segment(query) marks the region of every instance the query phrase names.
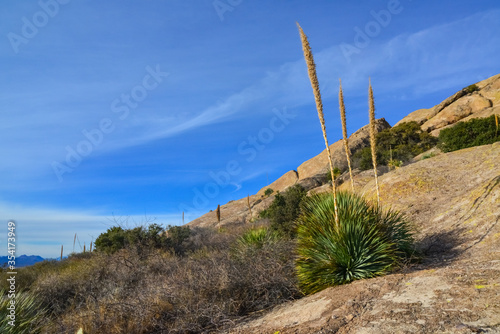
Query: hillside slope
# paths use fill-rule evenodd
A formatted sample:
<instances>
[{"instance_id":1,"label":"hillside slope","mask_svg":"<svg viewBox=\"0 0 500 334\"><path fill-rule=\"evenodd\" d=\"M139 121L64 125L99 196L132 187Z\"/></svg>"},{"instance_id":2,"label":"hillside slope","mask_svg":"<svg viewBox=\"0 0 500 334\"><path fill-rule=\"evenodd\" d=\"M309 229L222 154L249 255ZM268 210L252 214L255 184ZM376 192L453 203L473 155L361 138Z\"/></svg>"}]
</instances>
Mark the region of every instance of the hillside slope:
<instances>
[{"instance_id":1,"label":"hillside slope","mask_svg":"<svg viewBox=\"0 0 500 334\"><path fill-rule=\"evenodd\" d=\"M487 117L497 113L500 117L500 74L494 76L467 87L447 98L439 104L429 109L420 109L411 113L394 125L398 125L404 122L415 121L420 124L423 130L437 136L442 129L452 126L458 122L465 121L475 118ZM250 196L249 200L254 214L268 207L274 197L263 196L267 187L277 191L282 191L295 184L300 184L308 190L318 187L325 182L325 175L328 170L328 162L325 149L324 151L299 165L296 170L289 171L269 185L262 188L257 194ZM247 204L247 198L233 201L221 206L221 225L239 222L247 222L251 219ZM365 147L369 146L369 137L368 126L364 126L349 137L349 147L352 154ZM347 169L347 163L343 147L342 141L338 141L330 145L333 164L343 170ZM218 223L214 212L210 212L192 221L187 225L194 226L214 226ZM392 127L382 118L376 121L376 132ZM357 177L356 183L364 182L362 178ZM362 173L367 180L368 173Z\"/></svg>"},{"instance_id":2,"label":"hillside slope","mask_svg":"<svg viewBox=\"0 0 500 334\"><path fill-rule=\"evenodd\" d=\"M382 204L404 211L415 224L418 231L418 243L425 255L423 263L391 275L355 282L351 284L328 289L314 295L278 307L267 314L240 325L236 333L342 333L500 333L500 142L441 155L415 163L383 175L380 179ZM369 197L373 196L373 180L359 185L357 190Z\"/></svg>"},{"instance_id":3,"label":"hillside slope","mask_svg":"<svg viewBox=\"0 0 500 334\"><path fill-rule=\"evenodd\" d=\"M277 307L264 314L255 315L240 324L229 333L357 333L500 333L500 142L435 156L424 160L415 159L411 164L383 174L379 179L382 205L402 211L415 224L419 249L425 254L423 262L387 276L360 281L330 289ZM432 108L416 110L398 122L415 121L425 130L436 136L441 129L475 117L487 117L495 113L500 115L500 74L463 89ZM253 215L269 206L274 196L265 196L264 192L268 187L281 192L294 184L300 184L313 193L329 190L328 184L323 185L328 162L324 151L281 177L249 198ZM250 221L246 198L221 205L222 225ZM355 191L369 198L375 197L373 171L357 172L354 177ZM350 137L351 153L369 145L367 128L363 127ZM217 222L214 211L188 223L192 226L215 226ZM331 145L335 166L342 166L346 158L340 141ZM391 126L381 118L377 127L378 131ZM340 188L349 189L350 185L346 181Z\"/></svg>"}]
</instances>

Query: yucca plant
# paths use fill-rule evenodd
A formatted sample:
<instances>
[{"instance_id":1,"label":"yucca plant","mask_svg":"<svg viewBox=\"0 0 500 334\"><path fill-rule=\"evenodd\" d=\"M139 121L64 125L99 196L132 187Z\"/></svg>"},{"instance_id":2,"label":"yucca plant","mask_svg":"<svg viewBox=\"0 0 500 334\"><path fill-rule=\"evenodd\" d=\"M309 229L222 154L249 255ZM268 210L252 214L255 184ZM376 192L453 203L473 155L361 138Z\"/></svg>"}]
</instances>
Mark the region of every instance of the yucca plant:
<instances>
[{"instance_id":1,"label":"yucca plant","mask_svg":"<svg viewBox=\"0 0 500 334\"><path fill-rule=\"evenodd\" d=\"M303 207L302 213L297 222L297 250L298 258L296 262L296 267L299 284L304 293L314 293L330 286L348 283L355 280L367 278L385 274L405 259L409 258L414 255L412 232L409 224L401 214L395 211L384 212L378 207L373 207L361 197L355 194L346 192L339 192L337 197L339 225L335 225L332 219L333 203L333 196L328 193L314 195L307 199Z\"/></svg>"},{"instance_id":2,"label":"yucca plant","mask_svg":"<svg viewBox=\"0 0 500 334\"><path fill-rule=\"evenodd\" d=\"M8 309L11 300L5 296L6 292L2 289L0 292L0 333L11 334L31 334L40 333L41 322L45 316L46 310L42 307L40 302L36 299L35 295L30 292L24 291L18 291L15 296L15 326L11 326L9 323L10 320L7 316L11 313Z\"/></svg>"},{"instance_id":3,"label":"yucca plant","mask_svg":"<svg viewBox=\"0 0 500 334\"><path fill-rule=\"evenodd\" d=\"M249 247L260 248L267 243L271 243L278 240L280 238L276 232L272 231L265 227L260 228L252 229L244 233L237 241L238 245L243 246Z\"/></svg>"}]
</instances>

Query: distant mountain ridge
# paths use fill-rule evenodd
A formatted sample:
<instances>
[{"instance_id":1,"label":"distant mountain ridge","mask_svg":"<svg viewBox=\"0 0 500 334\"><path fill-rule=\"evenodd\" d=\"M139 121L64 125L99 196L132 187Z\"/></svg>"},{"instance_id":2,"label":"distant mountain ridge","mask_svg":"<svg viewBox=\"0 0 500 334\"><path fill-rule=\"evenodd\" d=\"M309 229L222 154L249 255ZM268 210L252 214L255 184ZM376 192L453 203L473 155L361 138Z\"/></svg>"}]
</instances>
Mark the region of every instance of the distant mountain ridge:
<instances>
[{"instance_id":1,"label":"distant mountain ridge","mask_svg":"<svg viewBox=\"0 0 500 334\"><path fill-rule=\"evenodd\" d=\"M16 268L28 266L33 265L37 263L46 260L40 256L36 255L22 255L20 256L16 256L15 262L16 264ZM9 262L8 256L0 256L0 265L5 265Z\"/></svg>"}]
</instances>

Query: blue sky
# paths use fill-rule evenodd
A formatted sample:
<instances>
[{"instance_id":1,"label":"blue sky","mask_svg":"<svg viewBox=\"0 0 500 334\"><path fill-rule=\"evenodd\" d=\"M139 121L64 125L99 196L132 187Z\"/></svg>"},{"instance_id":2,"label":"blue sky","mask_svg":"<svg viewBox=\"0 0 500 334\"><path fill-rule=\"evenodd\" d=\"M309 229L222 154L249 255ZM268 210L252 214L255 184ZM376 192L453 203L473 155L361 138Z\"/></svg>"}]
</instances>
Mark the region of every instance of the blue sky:
<instances>
[{"instance_id":1,"label":"blue sky","mask_svg":"<svg viewBox=\"0 0 500 334\"><path fill-rule=\"evenodd\" d=\"M0 255L6 254L7 220L14 219L17 224L17 253L47 257L57 257L62 243L66 254L72 250L74 233L86 245L116 222L130 226L153 221L160 224L180 225L182 210L189 221L217 206L253 193L322 151L324 145L295 22L299 22L308 36L315 56L325 109L330 142L341 138L337 100L338 78L343 80L350 134L367 123L367 82L371 75L376 101L377 117L385 117L392 125L415 109L431 107L463 87L500 72L500 3L496 1L314 1L199 0L195 1L93 1L45 0L2 2L0 14L0 128L0 221L5 223L0 235Z\"/></svg>"}]
</instances>

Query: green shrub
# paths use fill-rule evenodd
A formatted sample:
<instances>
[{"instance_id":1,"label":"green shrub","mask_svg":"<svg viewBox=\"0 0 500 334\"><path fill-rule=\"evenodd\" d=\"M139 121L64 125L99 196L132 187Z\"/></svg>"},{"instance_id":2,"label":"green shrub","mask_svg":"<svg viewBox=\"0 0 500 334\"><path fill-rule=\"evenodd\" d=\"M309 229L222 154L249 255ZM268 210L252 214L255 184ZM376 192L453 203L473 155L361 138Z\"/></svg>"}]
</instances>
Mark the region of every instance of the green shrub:
<instances>
[{"instance_id":1,"label":"green shrub","mask_svg":"<svg viewBox=\"0 0 500 334\"><path fill-rule=\"evenodd\" d=\"M460 149L482 145L491 144L497 141L500 141L500 136L498 133L494 115L487 118L475 118L465 122L459 122L452 127L441 130L439 136L439 148L444 152L448 152L455 151Z\"/></svg>"},{"instance_id":2,"label":"green shrub","mask_svg":"<svg viewBox=\"0 0 500 334\"><path fill-rule=\"evenodd\" d=\"M384 130L376 134L377 149L376 147L377 165L388 165L390 160L405 162L408 161L415 156L428 150L437 144L437 139L421 129L417 122L406 122L392 128ZM367 170L373 168L371 153L371 147L366 147L358 151L353 156L353 165L363 170Z\"/></svg>"},{"instance_id":3,"label":"green shrub","mask_svg":"<svg viewBox=\"0 0 500 334\"><path fill-rule=\"evenodd\" d=\"M185 253L184 242L190 237L191 233L189 226L167 226L167 235L166 242L167 246L171 248L176 254L180 255Z\"/></svg>"},{"instance_id":4,"label":"green shrub","mask_svg":"<svg viewBox=\"0 0 500 334\"><path fill-rule=\"evenodd\" d=\"M472 93L479 90L479 87L475 84L471 84L473 85L470 85L463 89L468 93Z\"/></svg>"},{"instance_id":5,"label":"green shrub","mask_svg":"<svg viewBox=\"0 0 500 334\"><path fill-rule=\"evenodd\" d=\"M274 191L273 189L269 188L267 188L264 193L265 196L267 196L271 195Z\"/></svg>"},{"instance_id":6,"label":"green shrub","mask_svg":"<svg viewBox=\"0 0 500 334\"><path fill-rule=\"evenodd\" d=\"M265 210L261 211L260 217L265 218L269 218L271 222L270 227L273 230L286 236L295 237L295 226L294 222L300 212L300 205L307 192L305 190L301 185L294 185L286 190L283 194L278 192L270 206Z\"/></svg>"},{"instance_id":7,"label":"green shrub","mask_svg":"<svg viewBox=\"0 0 500 334\"><path fill-rule=\"evenodd\" d=\"M124 229L120 226L114 226L108 229L106 232L99 235L95 242L95 251L111 254L128 246L132 246L137 247L140 252L162 247L172 246L176 244L177 240L167 240L167 236L164 232L164 228L157 224L150 224L147 228L143 226L136 227L132 229ZM177 236L179 233L172 233Z\"/></svg>"},{"instance_id":8,"label":"green shrub","mask_svg":"<svg viewBox=\"0 0 500 334\"><path fill-rule=\"evenodd\" d=\"M40 301L39 301L32 292L19 291L14 295L15 307L15 312L14 327L8 323L13 320L7 317L11 314L9 308L11 299L8 298L6 291L2 289L0 292L0 333L13 334L40 333L41 323L46 314L46 310L42 306Z\"/></svg>"},{"instance_id":9,"label":"green shrub","mask_svg":"<svg viewBox=\"0 0 500 334\"><path fill-rule=\"evenodd\" d=\"M423 155L422 158L422 160L428 159L436 156L436 153L432 152L431 153Z\"/></svg>"},{"instance_id":10,"label":"green shrub","mask_svg":"<svg viewBox=\"0 0 500 334\"><path fill-rule=\"evenodd\" d=\"M339 225L335 225L333 202L333 196L329 193L314 195L306 200L303 206L303 211L298 219L297 242L297 248L298 258L296 262L297 275L301 289L306 293L315 293L327 287L384 274L388 272L403 260L412 257L414 252L412 234L409 224L400 213L394 211L384 212L377 207L372 207L360 196L345 192L339 192L337 198L338 203Z\"/></svg>"},{"instance_id":11,"label":"green shrub","mask_svg":"<svg viewBox=\"0 0 500 334\"><path fill-rule=\"evenodd\" d=\"M205 233L194 227L189 239L197 235L202 237L205 244L218 243L216 247L202 247L181 257L161 249L151 251L145 259L131 246L109 255L101 252L94 253L92 258L69 262L64 269L38 279L32 290L37 293L37 297L49 310L42 332L47 334L74 333L81 327L88 333L105 333L109 334L128 333L197 333L220 332L239 318L300 296L294 273L293 241L281 238L270 242L264 241L261 247L242 243L237 253L229 252L237 237L221 239L225 234L215 232ZM213 237L219 241L208 241Z\"/></svg>"},{"instance_id":12,"label":"green shrub","mask_svg":"<svg viewBox=\"0 0 500 334\"><path fill-rule=\"evenodd\" d=\"M341 175L342 171L337 167L334 167L333 171L334 173L335 178L337 178ZM326 174L326 178L327 182L331 182L332 180L332 176L330 171L329 170Z\"/></svg>"},{"instance_id":13,"label":"green shrub","mask_svg":"<svg viewBox=\"0 0 500 334\"><path fill-rule=\"evenodd\" d=\"M265 227L261 227L256 229L251 229L244 233L237 241L238 246L241 247L261 248L267 244L271 244L280 239L277 233Z\"/></svg>"}]
</instances>

